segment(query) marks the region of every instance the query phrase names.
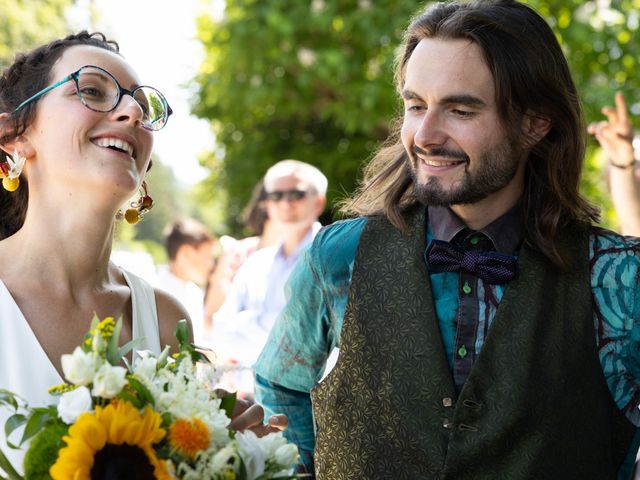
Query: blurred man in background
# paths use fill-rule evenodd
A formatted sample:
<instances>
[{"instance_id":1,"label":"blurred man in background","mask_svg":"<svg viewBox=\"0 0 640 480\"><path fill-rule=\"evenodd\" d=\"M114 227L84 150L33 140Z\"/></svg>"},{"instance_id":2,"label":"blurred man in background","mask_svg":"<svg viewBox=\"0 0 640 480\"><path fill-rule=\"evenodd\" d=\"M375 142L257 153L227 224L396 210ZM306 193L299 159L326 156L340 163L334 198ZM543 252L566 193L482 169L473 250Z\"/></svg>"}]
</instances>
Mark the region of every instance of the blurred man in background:
<instances>
[{"instance_id":1,"label":"blurred man in background","mask_svg":"<svg viewBox=\"0 0 640 480\"><path fill-rule=\"evenodd\" d=\"M177 298L185 307L191 316L194 332L194 339L196 344L201 344L204 339L204 294L203 289L213 265L213 250L215 239L205 226L191 218L182 218L165 227L164 236L165 246L169 261L168 265L162 265L158 267L157 276L157 286L165 290Z\"/></svg>"},{"instance_id":2,"label":"blurred man in background","mask_svg":"<svg viewBox=\"0 0 640 480\"><path fill-rule=\"evenodd\" d=\"M276 246L261 249L252 254L239 269L224 303L214 318L213 339L216 353L236 363L243 371L236 377L238 392L253 395L253 381L250 368L262 350L275 319L286 304L284 286L303 249L308 246L321 226L318 219L326 204L327 179L316 167L296 160L283 160L270 167L264 178L266 195L265 204L269 218L278 223L281 230L283 240ZM234 385L224 385L233 390Z\"/></svg>"}]
</instances>

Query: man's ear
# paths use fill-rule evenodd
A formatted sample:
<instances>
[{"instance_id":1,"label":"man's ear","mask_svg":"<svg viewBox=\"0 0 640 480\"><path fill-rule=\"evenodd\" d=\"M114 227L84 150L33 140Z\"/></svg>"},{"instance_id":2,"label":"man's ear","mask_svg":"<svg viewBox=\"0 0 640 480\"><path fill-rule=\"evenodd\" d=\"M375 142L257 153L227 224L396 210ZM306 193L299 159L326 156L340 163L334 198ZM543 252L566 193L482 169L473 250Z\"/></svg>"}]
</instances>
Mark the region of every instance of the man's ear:
<instances>
[{"instance_id":1,"label":"man's ear","mask_svg":"<svg viewBox=\"0 0 640 480\"><path fill-rule=\"evenodd\" d=\"M34 155L34 151L29 141L25 136L21 135L19 136L0 144L0 149L10 156L12 155L17 148L21 155L28 158ZM11 115L5 112L0 113L0 138L11 133L12 127L7 121Z\"/></svg>"},{"instance_id":2,"label":"man's ear","mask_svg":"<svg viewBox=\"0 0 640 480\"><path fill-rule=\"evenodd\" d=\"M322 213L323 212L326 205L326 196L319 195L316 199L316 217L319 217Z\"/></svg>"},{"instance_id":3,"label":"man's ear","mask_svg":"<svg viewBox=\"0 0 640 480\"><path fill-rule=\"evenodd\" d=\"M523 116L522 123L522 130L523 136L522 143L525 148L532 148L546 136L550 130L552 126L551 120L547 117L530 111Z\"/></svg>"}]
</instances>

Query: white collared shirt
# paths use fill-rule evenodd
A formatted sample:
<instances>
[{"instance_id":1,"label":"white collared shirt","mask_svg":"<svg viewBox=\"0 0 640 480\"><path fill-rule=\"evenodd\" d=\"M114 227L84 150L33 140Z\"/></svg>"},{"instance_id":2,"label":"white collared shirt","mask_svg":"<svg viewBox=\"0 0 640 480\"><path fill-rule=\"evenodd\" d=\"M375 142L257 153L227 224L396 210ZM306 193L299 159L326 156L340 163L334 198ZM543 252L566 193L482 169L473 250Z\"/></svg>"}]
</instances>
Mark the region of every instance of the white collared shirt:
<instances>
[{"instance_id":1,"label":"white collared shirt","mask_svg":"<svg viewBox=\"0 0 640 480\"><path fill-rule=\"evenodd\" d=\"M284 287L302 251L308 247L321 227L320 222L315 222L296 250L286 257L283 251L283 244L261 249L251 254L239 269L224 303L213 319L213 340L214 350L220 355L237 360L241 365L250 366L256 360L264 345L275 320L286 304L285 291Z\"/></svg>"}]
</instances>

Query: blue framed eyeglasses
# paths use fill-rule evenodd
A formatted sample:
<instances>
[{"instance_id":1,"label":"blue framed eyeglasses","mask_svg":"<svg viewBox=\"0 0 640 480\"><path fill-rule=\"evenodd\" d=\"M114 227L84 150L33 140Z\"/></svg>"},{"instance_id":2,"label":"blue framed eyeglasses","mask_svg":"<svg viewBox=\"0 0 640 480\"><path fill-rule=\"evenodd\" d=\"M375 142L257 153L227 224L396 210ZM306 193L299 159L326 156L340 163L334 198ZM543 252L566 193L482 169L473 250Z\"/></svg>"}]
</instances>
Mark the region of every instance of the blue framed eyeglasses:
<instances>
[{"instance_id":1,"label":"blue framed eyeglasses","mask_svg":"<svg viewBox=\"0 0 640 480\"><path fill-rule=\"evenodd\" d=\"M16 112L26 105L66 82L73 80L76 86L76 93L84 105L92 111L101 112L110 112L115 110L124 95L129 95L137 101L143 113L142 125L145 129L156 131L162 129L166 124L169 117L173 112L163 94L155 88L147 86L139 86L131 90L123 88L111 74L102 68L92 65L86 65L55 83L43 89L20 104L15 110Z\"/></svg>"}]
</instances>

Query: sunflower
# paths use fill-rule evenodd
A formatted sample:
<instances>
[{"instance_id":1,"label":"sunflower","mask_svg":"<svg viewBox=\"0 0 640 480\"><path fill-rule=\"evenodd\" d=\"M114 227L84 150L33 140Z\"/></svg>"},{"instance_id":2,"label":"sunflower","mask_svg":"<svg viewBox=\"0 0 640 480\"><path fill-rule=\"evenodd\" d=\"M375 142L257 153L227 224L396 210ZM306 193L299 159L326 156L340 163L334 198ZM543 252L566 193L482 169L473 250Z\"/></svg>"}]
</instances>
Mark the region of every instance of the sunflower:
<instances>
[{"instance_id":1,"label":"sunflower","mask_svg":"<svg viewBox=\"0 0 640 480\"><path fill-rule=\"evenodd\" d=\"M160 426L162 421L160 415L148 406L142 413L130 403L123 401L115 401L104 407L96 407L95 413L89 412L82 414L69 429L69 434L63 438L67 446L61 449L57 460L50 470L50 474L53 480L81 480L113 478L170 479L165 463L156 456L153 446L164 438L166 433Z\"/></svg>"},{"instance_id":2,"label":"sunflower","mask_svg":"<svg viewBox=\"0 0 640 480\"><path fill-rule=\"evenodd\" d=\"M208 448L210 443L210 438L209 431L205 423L201 420L197 418L193 418L190 420L182 419L178 419L169 427L169 441L173 448L183 455L193 460L197 453Z\"/></svg>"}]
</instances>

